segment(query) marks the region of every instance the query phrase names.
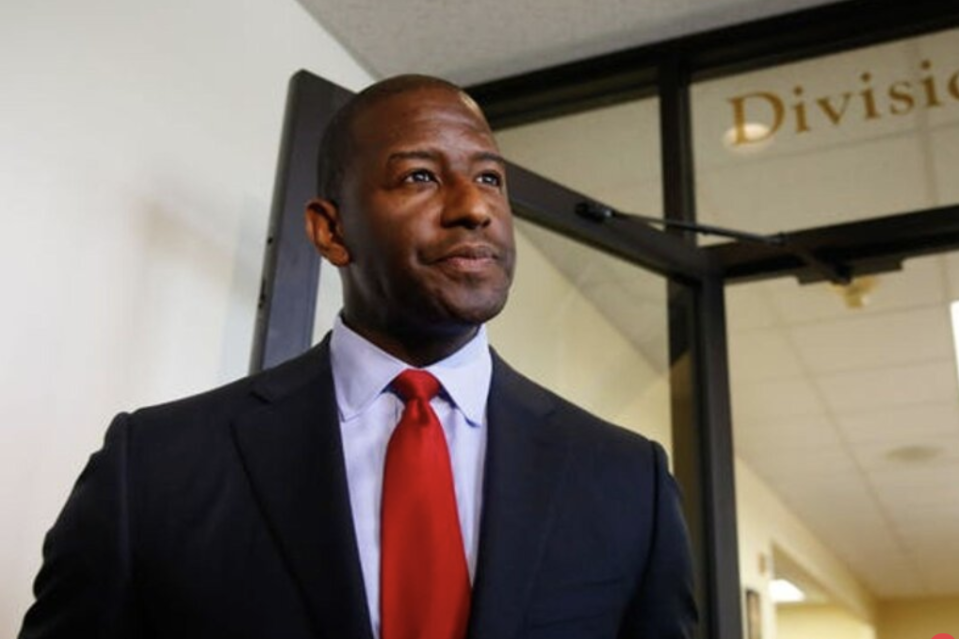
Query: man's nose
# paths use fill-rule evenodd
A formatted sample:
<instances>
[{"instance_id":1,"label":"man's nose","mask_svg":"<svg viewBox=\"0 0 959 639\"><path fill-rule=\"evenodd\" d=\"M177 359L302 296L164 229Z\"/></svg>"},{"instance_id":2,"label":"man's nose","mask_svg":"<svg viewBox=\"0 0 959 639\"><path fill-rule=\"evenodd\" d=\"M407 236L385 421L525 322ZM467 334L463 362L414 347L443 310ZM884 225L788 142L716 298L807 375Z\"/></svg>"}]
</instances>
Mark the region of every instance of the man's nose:
<instances>
[{"instance_id":1,"label":"man's nose","mask_svg":"<svg viewBox=\"0 0 959 639\"><path fill-rule=\"evenodd\" d=\"M483 185L468 179L463 179L449 185L443 213L443 224L449 226L461 225L471 228L477 228L487 226L492 220L492 207L491 196L485 189Z\"/></svg>"}]
</instances>

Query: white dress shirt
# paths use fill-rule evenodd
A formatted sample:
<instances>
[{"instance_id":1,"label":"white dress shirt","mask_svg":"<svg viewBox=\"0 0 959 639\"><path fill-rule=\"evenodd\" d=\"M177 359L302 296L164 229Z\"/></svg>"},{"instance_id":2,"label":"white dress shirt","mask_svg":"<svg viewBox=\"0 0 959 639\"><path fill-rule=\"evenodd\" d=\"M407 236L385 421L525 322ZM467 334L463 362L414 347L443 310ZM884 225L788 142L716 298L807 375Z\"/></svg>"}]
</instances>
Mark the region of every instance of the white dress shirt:
<instances>
[{"instance_id":1,"label":"white dress shirt","mask_svg":"<svg viewBox=\"0 0 959 639\"><path fill-rule=\"evenodd\" d=\"M382 486L386 451L389 439L402 414L403 402L388 388L393 379L411 366L380 349L350 329L337 317L333 328L330 348L332 369L346 466L350 500L374 636L380 638L380 521ZM430 402L443 427L449 447L459 519L470 578L474 578L478 545L485 453L487 437L486 408L493 365L484 326L473 339L454 354L425 368L439 380L443 390Z\"/></svg>"}]
</instances>

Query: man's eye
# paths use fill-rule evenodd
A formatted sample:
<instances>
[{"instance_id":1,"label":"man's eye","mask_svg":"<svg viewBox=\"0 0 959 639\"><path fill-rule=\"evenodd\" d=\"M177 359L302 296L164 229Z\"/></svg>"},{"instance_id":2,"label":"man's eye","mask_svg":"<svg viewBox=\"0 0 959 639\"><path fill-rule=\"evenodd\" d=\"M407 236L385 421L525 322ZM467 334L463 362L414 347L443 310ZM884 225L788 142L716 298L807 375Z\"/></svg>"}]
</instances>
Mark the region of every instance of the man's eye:
<instances>
[{"instance_id":1,"label":"man's eye","mask_svg":"<svg viewBox=\"0 0 959 639\"><path fill-rule=\"evenodd\" d=\"M432 182L436 181L434 174L430 170L421 169L412 172L405 176L404 181L407 182L418 182L416 183Z\"/></svg>"},{"instance_id":2,"label":"man's eye","mask_svg":"<svg viewBox=\"0 0 959 639\"><path fill-rule=\"evenodd\" d=\"M501 187L503 184L503 180L502 176L494 172L487 172L479 175L477 179L480 183L496 187Z\"/></svg>"}]
</instances>

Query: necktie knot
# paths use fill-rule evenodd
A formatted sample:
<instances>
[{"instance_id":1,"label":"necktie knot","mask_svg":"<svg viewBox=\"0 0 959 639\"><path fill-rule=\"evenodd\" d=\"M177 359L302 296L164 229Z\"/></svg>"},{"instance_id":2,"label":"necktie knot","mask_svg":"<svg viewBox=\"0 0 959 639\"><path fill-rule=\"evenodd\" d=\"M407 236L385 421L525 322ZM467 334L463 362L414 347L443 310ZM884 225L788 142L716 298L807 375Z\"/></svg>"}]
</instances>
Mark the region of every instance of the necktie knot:
<instances>
[{"instance_id":1,"label":"necktie knot","mask_svg":"<svg viewBox=\"0 0 959 639\"><path fill-rule=\"evenodd\" d=\"M404 401L421 400L428 402L439 393L440 383L432 374L424 370L407 369L401 373L393 380L392 387Z\"/></svg>"}]
</instances>

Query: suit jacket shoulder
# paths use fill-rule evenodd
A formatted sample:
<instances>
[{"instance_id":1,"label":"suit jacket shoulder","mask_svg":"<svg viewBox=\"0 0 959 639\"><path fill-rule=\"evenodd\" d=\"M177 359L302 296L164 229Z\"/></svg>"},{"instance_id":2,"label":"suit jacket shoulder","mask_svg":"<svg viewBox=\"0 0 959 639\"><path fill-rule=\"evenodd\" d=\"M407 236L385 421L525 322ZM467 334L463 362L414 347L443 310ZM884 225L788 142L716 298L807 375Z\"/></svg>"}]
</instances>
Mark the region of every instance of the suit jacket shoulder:
<instances>
[{"instance_id":1,"label":"suit jacket shoulder","mask_svg":"<svg viewBox=\"0 0 959 639\"><path fill-rule=\"evenodd\" d=\"M35 583L36 601L25 617L21 637L247 637L280 636L301 639L318 635L368 637L369 629L352 531L327 346L325 342L304 355L278 367L195 396L118 415L108 429L103 448L92 456L44 544L44 563Z\"/></svg>"},{"instance_id":2,"label":"suit jacket shoulder","mask_svg":"<svg viewBox=\"0 0 959 639\"><path fill-rule=\"evenodd\" d=\"M220 423L252 410L262 404L276 401L309 387L314 392L322 392L329 375L329 349L328 340L324 340L304 354L274 367L192 396L138 409L132 415L138 423L162 425L164 429L191 428Z\"/></svg>"}]
</instances>

